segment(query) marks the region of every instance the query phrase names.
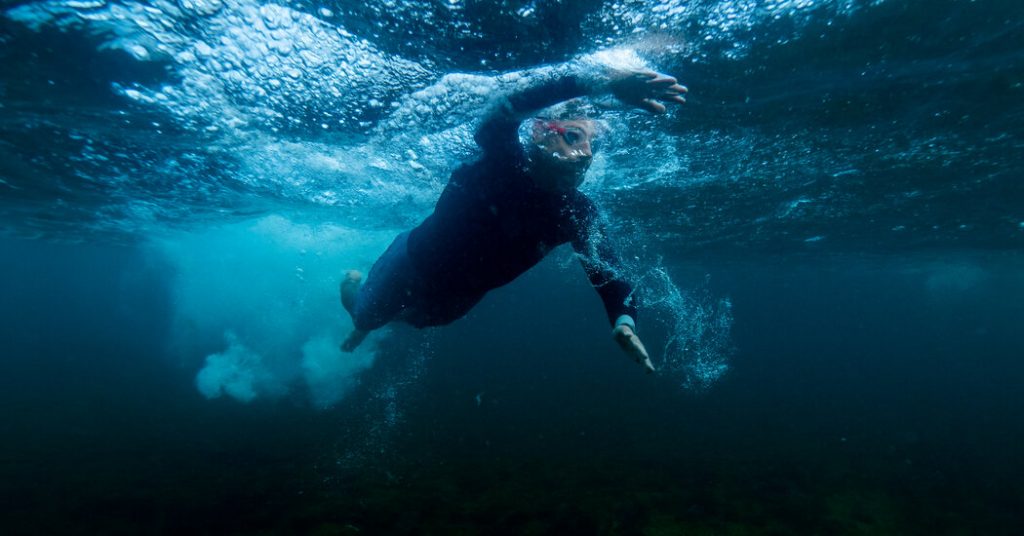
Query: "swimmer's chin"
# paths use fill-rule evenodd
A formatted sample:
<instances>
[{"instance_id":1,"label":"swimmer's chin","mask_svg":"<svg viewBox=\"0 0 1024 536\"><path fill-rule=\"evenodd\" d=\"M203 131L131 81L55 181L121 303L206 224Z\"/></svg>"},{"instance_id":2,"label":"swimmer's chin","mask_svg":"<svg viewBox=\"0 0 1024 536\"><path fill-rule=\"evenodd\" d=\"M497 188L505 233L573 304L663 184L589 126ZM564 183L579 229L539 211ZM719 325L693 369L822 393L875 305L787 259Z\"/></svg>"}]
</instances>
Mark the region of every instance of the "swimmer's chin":
<instances>
[{"instance_id":1,"label":"swimmer's chin","mask_svg":"<svg viewBox=\"0 0 1024 536\"><path fill-rule=\"evenodd\" d=\"M556 163L535 166L531 174L536 185L543 190L563 192L569 192L576 189L584 182L589 163L584 163L561 161Z\"/></svg>"},{"instance_id":2,"label":"swimmer's chin","mask_svg":"<svg viewBox=\"0 0 1024 536\"><path fill-rule=\"evenodd\" d=\"M562 175L557 177L545 179L535 179L535 184L540 188L547 191L565 193L571 192L577 189L584 181L584 173L581 173L577 176L572 176Z\"/></svg>"}]
</instances>

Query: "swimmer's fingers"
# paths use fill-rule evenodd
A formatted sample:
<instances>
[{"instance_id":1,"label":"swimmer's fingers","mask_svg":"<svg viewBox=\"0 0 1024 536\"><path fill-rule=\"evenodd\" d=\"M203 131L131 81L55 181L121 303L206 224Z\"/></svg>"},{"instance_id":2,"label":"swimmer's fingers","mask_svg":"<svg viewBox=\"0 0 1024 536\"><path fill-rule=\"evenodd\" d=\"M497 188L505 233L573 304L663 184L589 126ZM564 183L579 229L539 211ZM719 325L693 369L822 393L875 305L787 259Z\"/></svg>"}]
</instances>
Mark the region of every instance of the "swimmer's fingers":
<instances>
[{"instance_id":1,"label":"swimmer's fingers","mask_svg":"<svg viewBox=\"0 0 1024 536\"><path fill-rule=\"evenodd\" d=\"M619 71L612 76L611 91L618 99L627 104L641 108L655 114L661 114L667 112L664 103L681 104L685 103L685 99L682 95L687 92L687 88L679 83L674 77L651 70L644 69L632 71Z\"/></svg>"},{"instance_id":2,"label":"swimmer's fingers","mask_svg":"<svg viewBox=\"0 0 1024 536\"><path fill-rule=\"evenodd\" d=\"M623 325L619 325L613 331L613 337L623 351L631 358L643 367L647 373L653 373L655 369L643 344L638 337L629 326Z\"/></svg>"},{"instance_id":3,"label":"swimmer's fingers","mask_svg":"<svg viewBox=\"0 0 1024 536\"><path fill-rule=\"evenodd\" d=\"M664 95L658 98L664 102L668 102L680 104L685 104L686 102L685 98L679 95Z\"/></svg>"},{"instance_id":4,"label":"swimmer's fingers","mask_svg":"<svg viewBox=\"0 0 1024 536\"><path fill-rule=\"evenodd\" d=\"M666 102L682 104L686 103L685 97L682 96L688 92L687 87L678 84L674 78L670 77L664 81L666 85L670 80L672 83L664 87L661 92L656 98L662 101Z\"/></svg>"},{"instance_id":5,"label":"swimmer's fingers","mask_svg":"<svg viewBox=\"0 0 1024 536\"><path fill-rule=\"evenodd\" d=\"M680 91L674 89L670 89L660 94L655 97L656 99L666 103L685 104L686 100Z\"/></svg>"},{"instance_id":6,"label":"swimmer's fingers","mask_svg":"<svg viewBox=\"0 0 1024 536\"><path fill-rule=\"evenodd\" d=\"M678 82L674 77L664 74L651 71L643 74L649 78L646 83L653 86L660 87L665 87L678 86Z\"/></svg>"},{"instance_id":7,"label":"swimmer's fingers","mask_svg":"<svg viewBox=\"0 0 1024 536\"><path fill-rule=\"evenodd\" d=\"M654 113L665 113L665 107L659 103L654 102L655 100L668 103L685 104L686 100L682 95L688 92L688 88L678 83L677 79L671 76L665 74L652 71L646 71L640 74L648 79L645 82L648 92L650 96L644 100L642 107ZM652 107L651 103L657 105Z\"/></svg>"},{"instance_id":8,"label":"swimmer's fingers","mask_svg":"<svg viewBox=\"0 0 1024 536\"><path fill-rule=\"evenodd\" d=\"M673 95L682 95L688 93L688 88L679 84L674 84L664 89L666 90L663 93Z\"/></svg>"},{"instance_id":9,"label":"swimmer's fingers","mask_svg":"<svg viewBox=\"0 0 1024 536\"><path fill-rule=\"evenodd\" d=\"M641 102L640 107L646 110L656 114L662 114L666 112L667 108L662 104L652 99L643 99Z\"/></svg>"}]
</instances>

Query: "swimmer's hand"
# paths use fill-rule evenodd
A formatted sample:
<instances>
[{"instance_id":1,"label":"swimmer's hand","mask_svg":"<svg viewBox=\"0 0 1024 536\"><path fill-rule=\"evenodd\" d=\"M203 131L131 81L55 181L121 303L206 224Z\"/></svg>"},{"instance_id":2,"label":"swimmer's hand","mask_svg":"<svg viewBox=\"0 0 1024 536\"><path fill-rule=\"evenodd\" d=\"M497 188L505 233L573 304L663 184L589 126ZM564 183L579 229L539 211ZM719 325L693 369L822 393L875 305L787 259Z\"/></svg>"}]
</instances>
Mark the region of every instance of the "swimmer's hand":
<instances>
[{"instance_id":1,"label":"swimmer's hand","mask_svg":"<svg viewBox=\"0 0 1024 536\"><path fill-rule=\"evenodd\" d=\"M671 103L682 104L686 102L683 95L688 91L686 87L679 84L674 77L647 69L612 69L609 73L609 79L608 86L613 96L623 103L644 109L653 113L660 114L666 112L666 106L662 103Z\"/></svg>"},{"instance_id":2,"label":"swimmer's hand","mask_svg":"<svg viewBox=\"0 0 1024 536\"><path fill-rule=\"evenodd\" d=\"M638 363L642 365L647 373L653 373L655 369L643 344L639 338L629 326L624 324L619 324L613 331L613 337L623 351L631 358Z\"/></svg>"}]
</instances>

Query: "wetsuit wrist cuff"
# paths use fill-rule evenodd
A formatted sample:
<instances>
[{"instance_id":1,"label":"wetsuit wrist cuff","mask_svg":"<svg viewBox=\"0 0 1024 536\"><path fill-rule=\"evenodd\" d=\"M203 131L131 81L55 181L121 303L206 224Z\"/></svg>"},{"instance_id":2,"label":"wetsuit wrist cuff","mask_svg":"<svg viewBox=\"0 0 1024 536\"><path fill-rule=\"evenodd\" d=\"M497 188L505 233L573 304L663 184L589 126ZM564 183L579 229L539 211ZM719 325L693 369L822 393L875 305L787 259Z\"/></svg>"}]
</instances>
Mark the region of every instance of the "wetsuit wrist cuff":
<instances>
[{"instance_id":1,"label":"wetsuit wrist cuff","mask_svg":"<svg viewBox=\"0 0 1024 536\"><path fill-rule=\"evenodd\" d=\"M629 315L623 314L618 317L615 322L615 326L616 328L621 325L625 325L629 327L634 331L636 330L635 322L633 318Z\"/></svg>"}]
</instances>

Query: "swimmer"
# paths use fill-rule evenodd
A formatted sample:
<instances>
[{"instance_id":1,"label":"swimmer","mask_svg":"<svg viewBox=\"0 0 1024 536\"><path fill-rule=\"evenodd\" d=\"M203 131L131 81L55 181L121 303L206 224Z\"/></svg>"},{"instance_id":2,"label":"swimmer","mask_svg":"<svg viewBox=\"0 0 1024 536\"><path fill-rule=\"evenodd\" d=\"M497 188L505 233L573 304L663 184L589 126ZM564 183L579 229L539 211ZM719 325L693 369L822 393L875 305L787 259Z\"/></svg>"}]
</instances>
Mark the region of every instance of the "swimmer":
<instances>
[{"instance_id":1,"label":"swimmer","mask_svg":"<svg viewBox=\"0 0 1024 536\"><path fill-rule=\"evenodd\" d=\"M636 332L637 312L630 283L624 276L616 249L607 236L605 224L593 202L578 189L592 160L597 124L582 113L573 112L571 104L558 116L537 115L542 110L580 97L610 95L622 102L658 114L666 112L666 104L683 104L686 91L673 77L640 68L614 68L573 61L536 76L525 75L514 93L496 98L473 137L482 150L480 159L455 170L430 216L413 229L400 234L372 267L364 282L361 272L349 269L340 285L341 302L352 318L355 328L342 345L342 350L352 352L371 331L395 320L419 327L446 325L465 315L489 291L513 281L561 244L571 243L589 279L603 302L616 344L648 372L655 371L649 355ZM527 142L520 142L519 127L529 120Z\"/></svg>"}]
</instances>

